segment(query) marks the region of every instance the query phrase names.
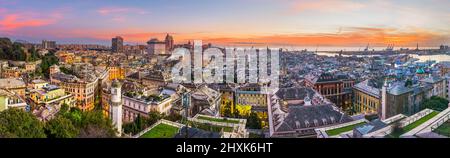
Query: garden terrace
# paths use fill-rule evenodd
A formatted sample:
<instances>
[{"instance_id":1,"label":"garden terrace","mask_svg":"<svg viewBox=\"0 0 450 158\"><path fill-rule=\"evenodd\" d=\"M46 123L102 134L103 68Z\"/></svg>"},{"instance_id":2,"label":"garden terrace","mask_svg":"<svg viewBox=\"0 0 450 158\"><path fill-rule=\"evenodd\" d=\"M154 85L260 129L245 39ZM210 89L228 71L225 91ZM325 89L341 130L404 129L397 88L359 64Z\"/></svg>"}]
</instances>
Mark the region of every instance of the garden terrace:
<instances>
[{"instance_id":1,"label":"garden terrace","mask_svg":"<svg viewBox=\"0 0 450 158\"><path fill-rule=\"evenodd\" d=\"M198 116L197 119L210 121L217 122L231 123L235 123L236 124L240 122L239 120L230 119L226 118L217 118L205 116Z\"/></svg>"},{"instance_id":2,"label":"garden terrace","mask_svg":"<svg viewBox=\"0 0 450 158\"><path fill-rule=\"evenodd\" d=\"M447 120L446 122L442 124L437 128L432 131L434 132L441 135L448 137L450 137L450 121Z\"/></svg>"},{"instance_id":3,"label":"garden terrace","mask_svg":"<svg viewBox=\"0 0 450 158\"><path fill-rule=\"evenodd\" d=\"M179 127L177 127L163 123L160 123L152 128L147 132L145 133L141 136L138 138L173 138L179 131Z\"/></svg>"},{"instance_id":4,"label":"garden terrace","mask_svg":"<svg viewBox=\"0 0 450 158\"><path fill-rule=\"evenodd\" d=\"M315 129L315 131L317 135L318 138L338 137L340 138L343 137L351 137L353 136L347 135L341 135L345 133L347 134L355 128L361 125L367 124L368 121L365 119L360 119L353 121L344 123L331 126Z\"/></svg>"},{"instance_id":5,"label":"garden terrace","mask_svg":"<svg viewBox=\"0 0 450 158\"><path fill-rule=\"evenodd\" d=\"M326 130L327 135L329 136L333 136L338 135L345 132L352 131L355 127L366 124L366 122L361 122L359 123L350 125L334 129L328 130Z\"/></svg>"},{"instance_id":6,"label":"garden terrace","mask_svg":"<svg viewBox=\"0 0 450 158\"><path fill-rule=\"evenodd\" d=\"M208 123L203 123L191 121L188 121L189 126L207 131L216 132L222 132L222 128L223 130L223 132L233 132L233 127L229 127L217 125L212 124Z\"/></svg>"},{"instance_id":7,"label":"garden terrace","mask_svg":"<svg viewBox=\"0 0 450 158\"><path fill-rule=\"evenodd\" d=\"M424 123L425 122L429 120L438 114L440 113L436 111L433 111L425 116L401 128L401 130L392 132L392 133L386 136L386 137L391 138L397 138L401 135L408 132Z\"/></svg>"}]
</instances>

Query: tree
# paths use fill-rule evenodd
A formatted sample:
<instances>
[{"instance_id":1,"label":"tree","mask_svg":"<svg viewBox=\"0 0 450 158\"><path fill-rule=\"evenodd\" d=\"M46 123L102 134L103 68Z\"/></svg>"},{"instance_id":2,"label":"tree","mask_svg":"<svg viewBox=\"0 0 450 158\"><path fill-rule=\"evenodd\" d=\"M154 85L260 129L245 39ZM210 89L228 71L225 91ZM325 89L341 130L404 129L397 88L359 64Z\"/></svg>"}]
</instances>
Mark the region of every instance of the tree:
<instances>
[{"instance_id":1,"label":"tree","mask_svg":"<svg viewBox=\"0 0 450 158\"><path fill-rule=\"evenodd\" d=\"M51 52L47 54L42 58L42 61L40 65L40 67L43 74L44 72L44 76L48 78L49 76L49 70L50 66L57 64L58 64L58 59L54 54L54 52Z\"/></svg>"},{"instance_id":2,"label":"tree","mask_svg":"<svg viewBox=\"0 0 450 158\"><path fill-rule=\"evenodd\" d=\"M29 51L30 51L30 57L26 60L29 61L35 61L39 59L40 59L40 57L36 49L34 48L36 47L32 47Z\"/></svg>"},{"instance_id":3,"label":"tree","mask_svg":"<svg viewBox=\"0 0 450 158\"><path fill-rule=\"evenodd\" d=\"M447 99L436 96L432 96L431 98L427 99L422 102L421 109L426 109L426 108L438 111L442 111L449 107L448 106L449 101Z\"/></svg>"},{"instance_id":4,"label":"tree","mask_svg":"<svg viewBox=\"0 0 450 158\"><path fill-rule=\"evenodd\" d=\"M133 122L129 123L126 123L123 125L124 133L133 134L135 134L139 132L139 131L135 123Z\"/></svg>"},{"instance_id":5,"label":"tree","mask_svg":"<svg viewBox=\"0 0 450 158\"><path fill-rule=\"evenodd\" d=\"M98 110L83 112L78 108L71 108L67 113L63 114L64 117L70 120L75 127L79 130L79 133L77 137L89 138L106 137L115 137L116 131L113 126L111 120L108 120L110 119L104 117L101 110Z\"/></svg>"},{"instance_id":6,"label":"tree","mask_svg":"<svg viewBox=\"0 0 450 158\"><path fill-rule=\"evenodd\" d=\"M163 118L163 116L157 111L151 111L148 116L148 118L146 124L150 126L155 123L159 120Z\"/></svg>"},{"instance_id":7,"label":"tree","mask_svg":"<svg viewBox=\"0 0 450 158\"><path fill-rule=\"evenodd\" d=\"M139 131L145 128L144 124L146 121L141 117L142 116L138 114L138 115L135 120L134 123L135 121L135 126L136 126L138 131Z\"/></svg>"},{"instance_id":8,"label":"tree","mask_svg":"<svg viewBox=\"0 0 450 158\"><path fill-rule=\"evenodd\" d=\"M231 102L228 101L228 103L227 101L223 107L223 114L222 115L226 117L231 117L232 116L231 105L232 107Z\"/></svg>"},{"instance_id":9,"label":"tree","mask_svg":"<svg viewBox=\"0 0 450 158\"><path fill-rule=\"evenodd\" d=\"M49 138L73 138L77 136L79 131L72 123L69 119L63 117L63 116L59 116L55 118L46 123L45 128L45 132Z\"/></svg>"},{"instance_id":10,"label":"tree","mask_svg":"<svg viewBox=\"0 0 450 158\"><path fill-rule=\"evenodd\" d=\"M247 119L247 124L245 125L249 128L254 129L261 129L262 125L261 119L258 117L257 113L253 112L252 112Z\"/></svg>"},{"instance_id":11,"label":"tree","mask_svg":"<svg viewBox=\"0 0 450 158\"><path fill-rule=\"evenodd\" d=\"M13 45L13 53L12 60L21 60L23 58L22 51L19 45L15 43Z\"/></svg>"},{"instance_id":12,"label":"tree","mask_svg":"<svg viewBox=\"0 0 450 158\"><path fill-rule=\"evenodd\" d=\"M82 111L78 108L71 108L68 113L65 113L64 116L65 117L69 119L76 127L81 127L83 114L82 115Z\"/></svg>"},{"instance_id":13,"label":"tree","mask_svg":"<svg viewBox=\"0 0 450 158\"><path fill-rule=\"evenodd\" d=\"M164 119L169 120L175 122L181 121L182 117L182 115L178 113L174 112L173 112L168 115L164 117Z\"/></svg>"},{"instance_id":14,"label":"tree","mask_svg":"<svg viewBox=\"0 0 450 158\"><path fill-rule=\"evenodd\" d=\"M0 137L5 137L32 138L45 138L46 136L44 130L44 124L38 120L35 116L31 114L19 109L12 108L6 110L2 112L0 112Z\"/></svg>"},{"instance_id":15,"label":"tree","mask_svg":"<svg viewBox=\"0 0 450 158\"><path fill-rule=\"evenodd\" d=\"M116 137L115 132L110 129L105 128L100 125L93 124L89 124L89 125L81 130L79 135L77 136L80 138L112 138Z\"/></svg>"},{"instance_id":16,"label":"tree","mask_svg":"<svg viewBox=\"0 0 450 158\"><path fill-rule=\"evenodd\" d=\"M100 130L99 132L106 134L107 136L114 137L116 133L116 131L114 128L110 119L104 117L101 111L94 111L96 110L92 111L84 112L82 124L84 128L84 130L90 130L92 131L94 129Z\"/></svg>"},{"instance_id":17,"label":"tree","mask_svg":"<svg viewBox=\"0 0 450 158\"><path fill-rule=\"evenodd\" d=\"M60 115L64 115L68 113L70 109L70 108L68 104L64 103L65 104L62 104L60 109L58 113Z\"/></svg>"},{"instance_id":18,"label":"tree","mask_svg":"<svg viewBox=\"0 0 450 158\"><path fill-rule=\"evenodd\" d=\"M60 71L66 74L75 75L75 72L71 69L69 69L65 67L60 67Z\"/></svg>"},{"instance_id":19,"label":"tree","mask_svg":"<svg viewBox=\"0 0 450 158\"><path fill-rule=\"evenodd\" d=\"M0 38L0 59L4 59L11 60L12 58L12 51L13 53L12 43L10 39L8 38Z\"/></svg>"},{"instance_id":20,"label":"tree","mask_svg":"<svg viewBox=\"0 0 450 158\"><path fill-rule=\"evenodd\" d=\"M140 115L139 115L135 118L133 122L124 124L123 127L125 133L137 134L139 132L149 127L155 123L159 120L163 118L168 118L157 111L151 111L148 115L147 117L143 117ZM181 115L179 116L169 116L174 118L181 117ZM181 120L181 119L182 118L178 119Z\"/></svg>"}]
</instances>

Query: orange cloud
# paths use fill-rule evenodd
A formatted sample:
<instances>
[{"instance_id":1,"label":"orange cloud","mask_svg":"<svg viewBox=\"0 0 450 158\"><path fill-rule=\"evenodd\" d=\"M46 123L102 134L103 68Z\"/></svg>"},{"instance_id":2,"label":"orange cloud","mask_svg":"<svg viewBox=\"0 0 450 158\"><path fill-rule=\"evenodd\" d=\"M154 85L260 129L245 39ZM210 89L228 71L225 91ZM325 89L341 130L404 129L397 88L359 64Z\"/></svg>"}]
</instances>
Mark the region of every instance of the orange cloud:
<instances>
[{"instance_id":1,"label":"orange cloud","mask_svg":"<svg viewBox=\"0 0 450 158\"><path fill-rule=\"evenodd\" d=\"M448 36L431 32L420 31L404 32L394 29L389 28L385 29L381 28L358 28L346 28L343 33L333 34L322 33L312 34L294 34L270 35L248 38L219 37L215 38L204 39L205 41L217 44L226 45L267 45L286 46L290 45L299 46L362 46L368 43L372 46L385 46L388 44L394 44L398 46L415 46L416 43L420 43L423 45L435 46L446 41L450 40Z\"/></svg>"},{"instance_id":2,"label":"orange cloud","mask_svg":"<svg viewBox=\"0 0 450 158\"><path fill-rule=\"evenodd\" d=\"M106 15L120 13L129 13L144 14L148 14L149 12L142 9L136 8L118 7L106 7L102 8L99 8L96 12L102 15Z\"/></svg>"},{"instance_id":3,"label":"orange cloud","mask_svg":"<svg viewBox=\"0 0 450 158\"><path fill-rule=\"evenodd\" d=\"M394 44L399 47L413 47L418 43L422 46L437 46L446 42L450 41L449 35L440 33L431 32L426 30L418 29L401 30L392 28L377 28L355 27L343 27L339 33L313 33L267 34L263 35L247 34L219 33L202 32L190 33L168 33L174 36L175 43L185 43L194 40L203 40L204 43L213 43L214 45L229 46L318 46L347 46L351 47L358 46L365 46L369 43L371 47L383 47L389 44ZM95 39L103 41L109 41L116 36L123 36L125 43L133 43L144 44L151 38L156 38L163 40L167 32L143 32L139 29L128 28L123 30L105 29L101 30L93 29L54 30L45 33L46 35L61 38L84 38Z\"/></svg>"},{"instance_id":4,"label":"orange cloud","mask_svg":"<svg viewBox=\"0 0 450 158\"><path fill-rule=\"evenodd\" d=\"M314 11L327 12L348 11L360 9L365 7L366 5L362 3L352 1L348 0L319 0L309 1L301 0L299 1L295 1L292 8L292 12L296 13L306 11Z\"/></svg>"},{"instance_id":5,"label":"orange cloud","mask_svg":"<svg viewBox=\"0 0 450 158\"><path fill-rule=\"evenodd\" d=\"M9 14L4 16L2 20L0 20L0 30L13 30L24 27L32 27L43 26L48 25L54 22L53 20L39 19L29 19L18 14Z\"/></svg>"},{"instance_id":6,"label":"orange cloud","mask_svg":"<svg viewBox=\"0 0 450 158\"><path fill-rule=\"evenodd\" d=\"M304 34L287 34L259 35L244 34L233 36L228 35L225 33L221 34L205 33L169 33L175 36L174 37L176 43L184 43L190 40L198 39L204 41L204 43L212 43L216 45L231 46L241 45L242 46L365 46L368 42L372 46L385 46L388 44L394 44L397 46L415 46L417 42L423 46L428 45L433 47L449 40L448 36L431 32L427 32L422 30L414 30L407 32L403 32L399 30L391 28L376 28L350 27L347 28L342 28L342 33L326 33ZM119 31L98 33L96 34L91 34L91 37L96 39L109 40L117 35L122 36L126 42L139 43L143 44L151 38L158 38L162 41L166 34L166 33L151 32L137 33L126 33L132 31L121 31L124 33L116 33Z\"/></svg>"}]
</instances>

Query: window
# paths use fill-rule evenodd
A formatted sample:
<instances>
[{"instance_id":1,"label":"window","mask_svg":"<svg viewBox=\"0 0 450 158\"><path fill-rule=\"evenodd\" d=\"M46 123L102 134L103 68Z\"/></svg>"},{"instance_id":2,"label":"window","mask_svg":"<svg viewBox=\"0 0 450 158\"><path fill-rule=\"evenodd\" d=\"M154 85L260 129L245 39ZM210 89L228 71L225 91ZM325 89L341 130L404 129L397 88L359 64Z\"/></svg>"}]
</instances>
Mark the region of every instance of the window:
<instances>
[{"instance_id":1,"label":"window","mask_svg":"<svg viewBox=\"0 0 450 158\"><path fill-rule=\"evenodd\" d=\"M295 121L296 129L300 129L301 127L300 122L299 121Z\"/></svg>"},{"instance_id":2,"label":"window","mask_svg":"<svg viewBox=\"0 0 450 158\"><path fill-rule=\"evenodd\" d=\"M323 125L327 125L328 123L326 119L324 118L322 118L322 121Z\"/></svg>"}]
</instances>

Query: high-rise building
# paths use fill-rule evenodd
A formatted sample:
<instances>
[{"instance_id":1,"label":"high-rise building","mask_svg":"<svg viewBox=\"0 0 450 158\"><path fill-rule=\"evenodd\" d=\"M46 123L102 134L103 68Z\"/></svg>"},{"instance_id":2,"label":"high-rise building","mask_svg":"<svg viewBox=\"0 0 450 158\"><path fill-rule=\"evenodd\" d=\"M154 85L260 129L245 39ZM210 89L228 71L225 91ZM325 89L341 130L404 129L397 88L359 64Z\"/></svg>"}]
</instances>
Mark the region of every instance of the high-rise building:
<instances>
[{"instance_id":1,"label":"high-rise building","mask_svg":"<svg viewBox=\"0 0 450 158\"><path fill-rule=\"evenodd\" d=\"M167 48L165 48L167 52L169 52L173 50L174 46L174 41L172 36L168 34L167 34L165 38L165 47Z\"/></svg>"},{"instance_id":2,"label":"high-rise building","mask_svg":"<svg viewBox=\"0 0 450 158\"><path fill-rule=\"evenodd\" d=\"M56 47L56 41L51 41L43 40L42 43L42 48L45 49L56 49L57 45Z\"/></svg>"},{"instance_id":3,"label":"high-rise building","mask_svg":"<svg viewBox=\"0 0 450 158\"><path fill-rule=\"evenodd\" d=\"M159 39L153 38L151 39L146 43L148 44L147 47L147 51L149 54L158 55L162 54L166 54L166 42L162 41L157 40Z\"/></svg>"},{"instance_id":4,"label":"high-rise building","mask_svg":"<svg viewBox=\"0 0 450 158\"><path fill-rule=\"evenodd\" d=\"M121 136L122 132L122 102L121 85L119 81L118 80L114 80L112 83L111 90L111 116L112 122L114 126L118 133L116 134L119 136Z\"/></svg>"},{"instance_id":5,"label":"high-rise building","mask_svg":"<svg viewBox=\"0 0 450 158\"><path fill-rule=\"evenodd\" d=\"M123 38L119 36L118 36L114 38L112 38L112 52L117 53L123 52L124 48L123 43Z\"/></svg>"}]
</instances>

